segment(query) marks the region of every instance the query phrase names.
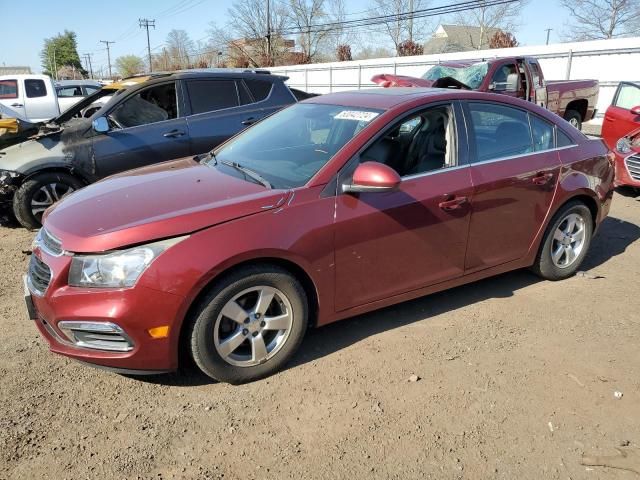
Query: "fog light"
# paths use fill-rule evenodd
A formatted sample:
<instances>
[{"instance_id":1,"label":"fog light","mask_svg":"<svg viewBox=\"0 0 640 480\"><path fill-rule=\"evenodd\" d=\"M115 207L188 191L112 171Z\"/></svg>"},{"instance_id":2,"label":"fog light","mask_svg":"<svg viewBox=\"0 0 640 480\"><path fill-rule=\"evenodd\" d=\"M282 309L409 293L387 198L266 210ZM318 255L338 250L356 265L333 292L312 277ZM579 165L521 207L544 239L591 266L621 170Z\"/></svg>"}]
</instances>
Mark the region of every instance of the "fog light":
<instances>
[{"instance_id":1,"label":"fog light","mask_svg":"<svg viewBox=\"0 0 640 480\"><path fill-rule=\"evenodd\" d=\"M148 330L149 335L153 338L156 339L164 338L168 337L169 331L169 326L167 325L165 326L160 326L149 329Z\"/></svg>"}]
</instances>

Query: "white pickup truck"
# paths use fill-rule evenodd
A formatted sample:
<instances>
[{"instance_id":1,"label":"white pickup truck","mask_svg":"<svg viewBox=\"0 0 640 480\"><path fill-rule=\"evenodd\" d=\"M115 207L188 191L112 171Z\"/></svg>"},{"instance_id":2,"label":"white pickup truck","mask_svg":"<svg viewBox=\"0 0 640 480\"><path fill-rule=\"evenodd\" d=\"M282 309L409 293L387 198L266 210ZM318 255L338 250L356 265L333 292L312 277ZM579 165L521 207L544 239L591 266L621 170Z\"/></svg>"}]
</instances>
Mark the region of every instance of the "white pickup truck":
<instances>
[{"instance_id":1,"label":"white pickup truck","mask_svg":"<svg viewBox=\"0 0 640 480\"><path fill-rule=\"evenodd\" d=\"M0 103L16 112L18 118L25 118L34 123L45 121L56 117L87 95L99 89L101 85L96 82L91 82L93 90L89 91L86 85L82 85L87 81L78 81L73 84L63 84L56 86L51 78L45 75L19 74L21 75L8 75L0 76Z\"/></svg>"}]
</instances>

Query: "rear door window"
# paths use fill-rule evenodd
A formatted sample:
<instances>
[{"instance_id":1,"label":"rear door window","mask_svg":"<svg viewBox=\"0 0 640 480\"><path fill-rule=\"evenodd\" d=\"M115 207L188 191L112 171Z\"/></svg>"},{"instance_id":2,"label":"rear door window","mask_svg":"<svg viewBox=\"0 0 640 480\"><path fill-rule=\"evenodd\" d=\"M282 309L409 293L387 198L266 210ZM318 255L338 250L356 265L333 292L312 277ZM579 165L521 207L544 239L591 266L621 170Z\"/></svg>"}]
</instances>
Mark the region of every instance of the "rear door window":
<instances>
[{"instance_id":1,"label":"rear door window","mask_svg":"<svg viewBox=\"0 0 640 480\"><path fill-rule=\"evenodd\" d=\"M630 83L622 83L619 88L614 101L614 105L620 108L624 109L629 110L634 107L640 105L640 86Z\"/></svg>"},{"instance_id":2,"label":"rear door window","mask_svg":"<svg viewBox=\"0 0 640 480\"><path fill-rule=\"evenodd\" d=\"M554 141L554 126L548 122L534 115L529 114L532 134L534 151L543 151L555 148Z\"/></svg>"},{"instance_id":3,"label":"rear door window","mask_svg":"<svg viewBox=\"0 0 640 480\"><path fill-rule=\"evenodd\" d=\"M534 150L533 142L529 125L528 114L524 111L514 108L487 102L472 102L468 104L471 115L471 134L474 138L476 147L476 157L471 159L474 163L530 153Z\"/></svg>"},{"instance_id":4,"label":"rear door window","mask_svg":"<svg viewBox=\"0 0 640 480\"><path fill-rule=\"evenodd\" d=\"M81 87L79 86L69 86L67 87L62 87L57 90L57 93L58 97L79 97L83 96Z\"/></svg>"},{"instance_id":5,"label":"rear door window","mask_svg":"<svg viewBox=\"0 0 640 480\"><path fill-rule=\"evenodd\" d=\"M18 98L18 84L17 80L10 79L8 80L0 80L0 99L11 99Z\"/></svg>"},{"instance_id":6,"label":"rear door window","mask_svg":"<svg viewBox=\"0 0 640 480\"><path fill-rule=\"evenodd\" d=\"M235 107L240 105L236 82L233 80L190 80L186 82L191 108L192 114L197 114Z\"/></svg>"},{"instance_id":7,"label":"rear door window","mask_svg":"<svg viewBox=\"0 0 640 480\"><path fill-rule=\"evenodd\" d=\"M27 98L34 98L46 96L47 92L46 91L46 86L44 80L34 79L26 79L25 82L25 90Z\"/></svg>"}]
</instances>

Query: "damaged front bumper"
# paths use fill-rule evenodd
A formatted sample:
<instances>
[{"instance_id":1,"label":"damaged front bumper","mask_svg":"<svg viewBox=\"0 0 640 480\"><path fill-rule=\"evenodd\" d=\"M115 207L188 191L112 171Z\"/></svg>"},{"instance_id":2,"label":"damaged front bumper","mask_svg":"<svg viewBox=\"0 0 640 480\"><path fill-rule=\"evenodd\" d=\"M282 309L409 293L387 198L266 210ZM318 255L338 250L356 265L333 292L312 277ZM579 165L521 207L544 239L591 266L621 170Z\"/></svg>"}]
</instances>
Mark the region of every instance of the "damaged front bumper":
<instances>
[{"instance_id":1,"label":"damaged front bumper","mask_svg":"<svg viewBox=\"0 0 640 480\"><path fill-rule=\"evenodd\" d=\"M5 170L0 170L0 205L7 204L11 204L15 192L21 184L24 177L24 175L18 172Z\"/></svg>"}]
</instances>

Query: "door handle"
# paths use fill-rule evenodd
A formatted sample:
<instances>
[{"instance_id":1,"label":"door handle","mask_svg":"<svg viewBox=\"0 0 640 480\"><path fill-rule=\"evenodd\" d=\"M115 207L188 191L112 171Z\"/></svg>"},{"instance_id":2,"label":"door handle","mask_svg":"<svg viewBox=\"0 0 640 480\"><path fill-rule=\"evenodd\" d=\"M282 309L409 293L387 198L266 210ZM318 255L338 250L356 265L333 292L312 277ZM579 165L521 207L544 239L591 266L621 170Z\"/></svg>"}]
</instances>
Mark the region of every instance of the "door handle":
<instances>
[{"instance_id":1,"label":"door handle","mask_svg":"<svg viewBox=\"0 0 640 480\"><path fill-rule=\"evenodd\" d=\"M544 185L548 183L553 179L554 175L554 174L549 172L545 173L541 172L537 174L532 178L532 182L536 185Z\"/></svg>"},{"instance_id":2,"label":"door handle","mask_svg":"<svg viewBox=\"0 0 640 480\"><path fill-rule=\"evenodd\" d=\"M24 105L20 103L15 103L10 105L12 107L23 107Z\"/></svg>"},{"instance_id":3,"label":"door handle","mask_svg":"<svg viewBox=\"0 0 640 480\"><path fill-rule=\"evenodd\" d=\"M606 117L604 117L605 121L610 121L608 122L614 121L614 118L608 117L604 116Z\"/></svg>"},{"instance_id":4,"label":"door handle","mask_svg":"<svg viewBox=\"0 0 640 480\"><path fill-rule=\"evenodd\" d=\"M452 211L461 208L468 200L466 196L458 197L453 196L449 195L445 195L445 200L439 203L438 206L444 211Z\"/></svg>"},{"instance_id":5,"label":"door handle","mask_svg":"<svg viewBox=\"0 0 640 480\"><path fill-rule=\"evenodd\" d=\"M241 122L243 126L244 125L247 126L252 124L256 122L257 120L257 119L253 117L250 117Z\"/></svg>"},{"instance_id":6,"label":"door handle","mask_svg":"<svg viewBox=\"0 0 640 480\"><path fill-rule=\"evenodd\" d=\"M177 129L173 129L175 130L172 130L163 134L163 137L168 138L172 138L179 137L185 135L185 132Z\"/></svg>"}]
</instances>

